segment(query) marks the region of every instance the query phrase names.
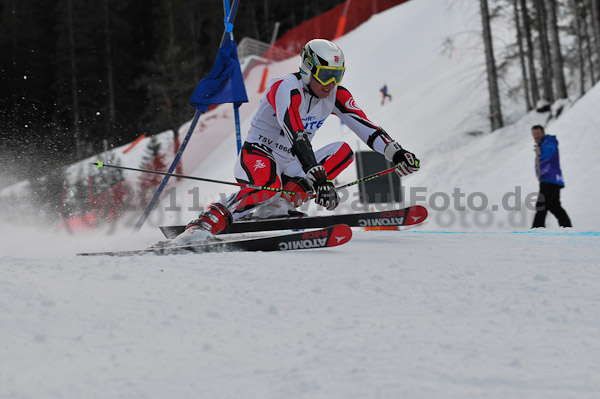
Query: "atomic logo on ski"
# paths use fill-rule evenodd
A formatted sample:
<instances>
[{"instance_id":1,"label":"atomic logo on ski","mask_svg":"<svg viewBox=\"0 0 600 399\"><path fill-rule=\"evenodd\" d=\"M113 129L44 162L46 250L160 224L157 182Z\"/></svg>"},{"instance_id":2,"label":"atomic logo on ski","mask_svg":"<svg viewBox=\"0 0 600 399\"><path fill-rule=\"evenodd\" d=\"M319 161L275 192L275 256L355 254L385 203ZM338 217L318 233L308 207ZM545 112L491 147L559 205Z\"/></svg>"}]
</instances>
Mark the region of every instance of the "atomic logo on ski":
<instances>
[{"instance_id":1,"label":"atomic logo on ski","mask_svg":"<svg viewBox=\"0 0 600 399\"><path fill-rule=\"evenodd\" d=\"M359 227L365 227L388 226L398 226L403 225L404 218L402 217L400 218L389 218L367 219L361 219L358 223Z\"/></svg>"},{"instance_id":2,"label":"atomic logo on ski","mask_svg":"<svg viewBox=\"0 0 600 399\"><path fill-rule=\"evenodd\" d=\"M279 250L285 250L304 249L328 247L341 245L349 241L352 235L351 229L345 225L336 225L331 231L325 229L303 233L300 239L283 241L279 243ZM335 238L335 241L332 241L331 238Z\"/></svg>"},{"instance_id":3,"label":"atomic logo on ski","mask_svg":"<svg viewBox=\"0 0 600 399\"><path fill-rule=\"evenodd\" d=\"M299 240L283 242L279 243L279 249L282 250L307 249L314 248L321 248L326 246L327 240L326 238L316 239Z\"/></svg>"},{"instance_id":4,"label":"atomic logo on ski","mask_svg":"<svg viewBox=\"0 0 600 399\"><path fill-rule=\"evenodd\" d=\"M337 241L338 244L347 237L343 236L339 237L335 236L337 237L334 237Z\"/></svg>"},{"instance_id":5,"label":"atomic logo on ski","mask_svg":"<svg viewBox=\"0 0 600 399\"><path fill-rule=\"evenodd\" d=\"M427 218L427 211L424 207L418 206L416 206L414 207L407 208L408 212L408 217L413 220L412 224L416 224L420 223Z\"/></svg>"},{"instance_id":6,"label":"atomic logo on ski","mask_svg":"<svg viewBox=\"0 0 600 399\"><path fill-rule=\"evenodd\" d=\"M404 225L404 222L406 214L405 210L397 210L391 211L381 212L377 217L360 219L357 224L361 227L391 226L397 226Z\"/></svg>"}]
</instances>

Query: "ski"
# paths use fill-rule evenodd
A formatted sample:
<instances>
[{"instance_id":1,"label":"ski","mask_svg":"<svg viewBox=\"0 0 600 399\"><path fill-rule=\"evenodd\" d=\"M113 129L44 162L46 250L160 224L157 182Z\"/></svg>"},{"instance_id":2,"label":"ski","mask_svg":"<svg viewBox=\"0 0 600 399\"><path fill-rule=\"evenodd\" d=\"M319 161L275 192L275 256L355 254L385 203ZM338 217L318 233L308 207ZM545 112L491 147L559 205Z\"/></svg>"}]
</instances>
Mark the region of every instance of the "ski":
<instances>
[{"instance_id":1,"label":"ski","mask_svg":"<svg viewBox=\"0 0 600 399\"><path fill-rule=\"evenodd\" d=\"M160 255L218 252L253 251L280 251L334 247L344 244L352 238L352 232L349 226L342 224L332 226L311 231L286 234L282 234L259 237L254 237L223 239L218 238L205 242L190 244L182 246L171 246L166 242L162 242L154 246L145 249L137 250L82 253L78 253L79 256L129 256L149 254Z\"/></svg>"},{"instance_id":2,"label":"ski","mask_svg":"<svg viewBox=\"0 0 600 399\"><path fill-rule=\"evenodd\" d=\"M351 227L405 226L410 225L414 225L423 222L426 218L428 213L425 207L418 205L396 210L358 213L311 217L307 216L266 219L258 219L242 220L235 222L220 234L241 233L262 231L285 230L316 228L337 224L345 224ZM174 238L184 231L185 225L178 225L176 226L161 226L160 228L165 237L170 239Z\"/></svg>"}]
</instances>

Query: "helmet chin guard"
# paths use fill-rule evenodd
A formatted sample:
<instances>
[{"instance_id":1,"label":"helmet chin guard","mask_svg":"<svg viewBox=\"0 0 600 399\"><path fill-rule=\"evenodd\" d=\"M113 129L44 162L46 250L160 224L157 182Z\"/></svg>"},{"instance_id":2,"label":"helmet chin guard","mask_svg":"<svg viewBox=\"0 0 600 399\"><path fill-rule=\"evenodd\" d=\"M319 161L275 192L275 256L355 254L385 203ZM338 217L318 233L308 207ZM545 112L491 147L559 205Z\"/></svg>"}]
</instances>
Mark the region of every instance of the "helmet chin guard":
<instances>
[{"instance_id":1,"label":"helmet chin guard","mask_svg":"<svg viewBox=\"0 0 600 399\"><path fill-rule=\"evenodd\" d=\"M306 44L302 49L300 56L300 62L299 67L303 82L308 86L313 76L322 84L327 84L333 81L337 84L340 84L345 68L345 59L342 51L337 45L330 41L322 39L313 39Z\"/></svg>"}]
</instances>

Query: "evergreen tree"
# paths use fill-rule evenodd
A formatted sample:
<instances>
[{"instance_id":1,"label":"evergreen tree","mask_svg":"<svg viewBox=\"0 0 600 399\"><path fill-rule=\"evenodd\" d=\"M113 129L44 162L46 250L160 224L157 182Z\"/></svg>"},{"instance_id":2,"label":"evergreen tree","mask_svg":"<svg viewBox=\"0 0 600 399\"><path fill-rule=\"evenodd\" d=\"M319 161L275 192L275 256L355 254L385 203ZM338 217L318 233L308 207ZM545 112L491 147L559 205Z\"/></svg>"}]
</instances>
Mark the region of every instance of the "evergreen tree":
<instances>
[{"instance_id":1,"label":"evergreen tree","mask_svg":"<svg viewBox=\"0 0 600 399\"><path fill-rule=\"evenodd\" d=\"M24 214L24 218L30 217L35 221L38 226L45 227L52 227L57 225L61 211L63 188L63 184L66 178L63 169L58 169L44 176L29 180L29 196L27 202L32 207L29 210L30 214Z\"/></svg>"},{"instance_id":2,"label":"evergreen tree","mask_svg":"<svg viewBox=\"0 0 600 399\"><path fill-rule=\"evenodd\" d=\"M140 166L141 169L144 169L158 171L166 171L166 166L162 158L160 151L161 149L161 145L158 141L156 136L152 136L150 139ZM143 203L140 205L145 206L145 204L153 194L153 189L159 186L164 176L148 173L142 173L139 180L140 196Z\"/></svg>"},{"instance_id":3,"label":"evergreen tree","mask_svg":"<svg viewBox=\"0 0 600 399\"><path fill-rule=\"evenodd\" d=\"M93 203L92 207L95 215L99 223L113 222L116 208L123 205L121 203L122 199L120 194L114 194L120 190L116 189L125 182L122 169L103 167L105 168L96 168L92 166L92 170L90 173L92 182L93 198ZM107 164L117 166L121 165L121 161L114 151L101 154L100 161Z\"/></svg>"}]
</instances>

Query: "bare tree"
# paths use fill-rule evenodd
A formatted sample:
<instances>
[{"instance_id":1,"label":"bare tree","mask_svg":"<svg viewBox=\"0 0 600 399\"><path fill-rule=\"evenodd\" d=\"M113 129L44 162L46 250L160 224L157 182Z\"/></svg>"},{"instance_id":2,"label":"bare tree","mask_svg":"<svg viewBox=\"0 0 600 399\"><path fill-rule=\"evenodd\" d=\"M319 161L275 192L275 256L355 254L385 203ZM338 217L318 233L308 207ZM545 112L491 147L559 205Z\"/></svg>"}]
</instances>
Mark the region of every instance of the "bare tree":
<instances>
[{"instance_id":1,"label":"bare tree","mask_svg":"<svg viewBox=\"0 0 600 399\"><path fill-rule=\"evenodd\" d=\"M557 5L556 0L547 0L546 3L548 14L547 25L551 38L549 41L550 45L550 51L552 74L554 84L555 94L557 99L563 99L568 97L563 67L564 63L560 43L560 38L558 29L557 10Z\"/></svg>"},{"instance_id":2,"label":"bare tree","mask_svg":"<svg viewBox=\"0 0 600 399\"><path fill-rule=\"evenodd\" d=\"M581 21L582 23L583 36L586 46L586 58L590 72L591 80L593 85L596 81L596 75L600 78L600 74L595 75L595 69L593 60L593 56L594 50L592 46L592 39L590 38L594 36L593 29L594 28L589 26L586 15L590 11L592 6L589 0L584 0L583 8L585 10L583 14L584 16Z\"/></svg>"},{"instance_id":3,"label":"bare tree","mask_svg":"<svg viewBox=\"0 0 600 399\"><path fill-rule=\"evenodd\" d=\"M493 48L489 13L487 0L480 0L480 5L482 21L484 46L485 47L486 65L488 85L488 89L490 101L489 107L490 115L489 115L492 131L503 127L503 122L497 78L497 72Z\"/></svg>"},{"instance_id":4,"label":"bare tree","mask_svg":"<svg viewBox=\"0 0 600 399\"><path fill-rule=\"evenodd\" d=\"M554 100L554 94L552 84L552 73L551 60L548 40L546 11L545 9L544 0L535 0L536 22L539 37L541 53L542 85L543 96L546 101L553 102Z\"/></svg>"},{"instance_id":5,"label":"bare tree","mask_svg":"<svg viewBox=\"0 0 600 399\"><path fill-rule=\"evenodd\" d=\"M532 107L529 90L529 84L525 62L525 57L523 45L523 38L521 24L519 20L518 4L518 0L513 0L516 33L517 35L518 53L521 67L525 100L526 102L526 107L527 111L531 111Z\"/></svg>"},{"instance_id":6,"label":"bare tree","mask_svg":"<svg viewBox=\"0 0 600 399\"><path fill-rule=\"evenodd\" d=\"M573 13L573 20L576 38L577 52L577 58L579 74L579 95L582 96L585 94L585 65L583 49L582 24L578 0L570 0L570 6Z\"/></svg>"},{"instance_id":7,"label":"bare tree","mask_svg":"<svg viewBox=\"0 0 600 399\"><path fill-rule=\"evenodd\" d=\"M529 13L527 7L526 0L520 0L523 29L523 32L527 46L527 56L529 75L529 81L531 85L530 89L534 107L536 106L540 98L535 65L535 61L533 44Z\"/></svg>"},{"instance_id":8,"label":"bare tree","mask_svg":"<svg viewBox=\"0 0 600 399\"><path fill-rule=\"evenodd\" d=\"M597 57L600 57L600 0L590 0L591 4L592 15L592 19L593 23L592 23L594 34L596 46L596 51Z\"/></svg>"}]
</instances>

